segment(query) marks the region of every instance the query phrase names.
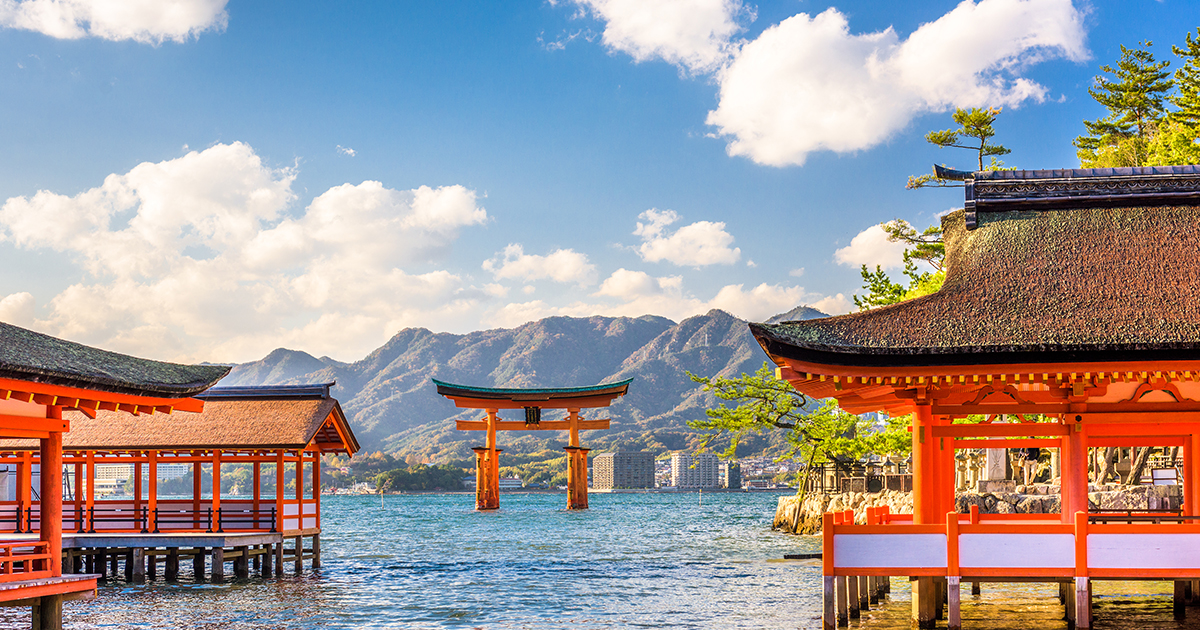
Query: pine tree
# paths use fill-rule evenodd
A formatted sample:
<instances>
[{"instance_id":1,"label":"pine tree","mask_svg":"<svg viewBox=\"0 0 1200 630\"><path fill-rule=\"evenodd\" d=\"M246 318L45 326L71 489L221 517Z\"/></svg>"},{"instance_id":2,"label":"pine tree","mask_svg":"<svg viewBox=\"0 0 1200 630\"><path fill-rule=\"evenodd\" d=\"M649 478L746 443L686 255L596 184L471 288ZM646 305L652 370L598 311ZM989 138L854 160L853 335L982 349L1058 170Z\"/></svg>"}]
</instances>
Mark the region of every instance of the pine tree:
<instances>
[{"instance_id":1,"label":"pine tree","mask_svg":"<svg viewBox=\"0 0 1200 630\"><path fill-rule=\"evenodd\" d=\"M1174 72L1174 79L1178 93L1168 98L1178 110L1169 114L1168 119L1192 127L1200 126L1200 37L1193 39L1193 32L1186 35L1186 47L1172 46L1173 53L1183 61L1183 65ZM1196 33L1200 36L1200 26Z\"/></svg>"},{"instance_id":2,"label":"pine tree","mask_svg":"<svg viewBox=\"0 0 1200 630\"><path fill-rule=\"evenodd\" d=\"M1109 111L1108 116L1094 121L1084 121L1088 134L1077 138L1074 143L1078 149L1077 153L1084 167L1145 166L1148 159L1147 146L1165 115L1165 101L1174 84L1167 69L1169 61L1157 62L1149 49L1153 43L1145 40L1136 48L1121 47L1121 55L1115 66L1103 65L1100 69L1113 77L1096 76L1094 87L1089 88L1089 94Z\"/></svg>"},{"instance_id":3,"label":"pine tree","mask_svg":"<svg viewBox=\"0 0 1200 630\"><path fill-rule=\"evenodd\" d=\"M926 141L941 148L960 148L976 152L978 171L985 170L984 157L991 157L990 163L986 165L987 170L1003 170L1003 163L995 157L1009 154L1010 150L1001 145L988 143L996 134L993 126L997 116L1001 113L1002 108L985 108L957 109L951 117L960 128L929 132L925 137ZM939 187L962 186L957 182L953 183L940 179L934 173L920 176L910 176L907 188ZM973 144L966 144L964 138L974 138Z\"/></svg>"}]
</instances>

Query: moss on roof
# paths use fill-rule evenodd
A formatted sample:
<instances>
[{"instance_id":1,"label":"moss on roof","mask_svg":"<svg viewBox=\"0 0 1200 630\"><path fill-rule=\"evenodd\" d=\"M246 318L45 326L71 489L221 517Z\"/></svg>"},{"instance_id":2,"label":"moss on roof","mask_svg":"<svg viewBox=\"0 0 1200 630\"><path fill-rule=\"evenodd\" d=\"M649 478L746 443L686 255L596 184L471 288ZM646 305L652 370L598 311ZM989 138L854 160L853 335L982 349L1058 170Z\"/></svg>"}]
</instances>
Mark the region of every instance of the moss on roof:
<instances>
[{"instance_id":1,"label":"moss on roof","mask_svg":"<svg viewBox=\"0 0 1200 630\"><path fill-rule=\"evenodd\" d=\"M137 358L60 339L0 322L0 377L127 394L172 398L190 396L209 388L229 372L230 367L214 365L184 365Z\"/></svg>"},{"instance_id":2,"label":"moss on roof","mask_svg":"<svg viewBox=\"0 0 1200 630\"><path fill-rule=\"evenodd\" d=\"M1122 356L1200 358L1200 207L1176 206L998 212L981 215L978 229L966 231L962 210L943 218L947 249L947 278L941 290L934 294L865 312L808 321L750 325L756 337L770 352L799 359L818 353L853 365L861 357L910 357L907 363L960 363L977 361L980 354L995 354L997 362L1027 361L1052 352L1074 360L1108 360Z\"/></svg>"}]
</instances>

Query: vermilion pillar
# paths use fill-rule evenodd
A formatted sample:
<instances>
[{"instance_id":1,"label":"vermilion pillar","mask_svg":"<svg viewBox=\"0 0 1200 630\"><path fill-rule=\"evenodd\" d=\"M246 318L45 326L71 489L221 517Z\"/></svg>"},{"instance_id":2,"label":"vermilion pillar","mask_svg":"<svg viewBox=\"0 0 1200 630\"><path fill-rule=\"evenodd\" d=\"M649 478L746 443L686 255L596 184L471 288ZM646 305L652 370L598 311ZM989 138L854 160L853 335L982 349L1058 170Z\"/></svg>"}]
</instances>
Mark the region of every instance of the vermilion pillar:
<instances>
[{"instance_id":1,"label":"vermilion pillar","mask_svg":"<svg viewBox=\"0 0 1200 630\"><path fill-rule=\"evenodd\" d=\"M944 519L938 515L937 489L934 485L935 477L934 469L937 465L933 447L931 406L927 404L918 405L913 415L912 436L913 515L915 524L940 524Z\"/></svg>"},{"instance_id":2,"label":"vermilion pillar","mask_svg":"<svg viewBox=\"0 0 1200 630\"><path fill-rule=\"evenodd\" d=\"M499 498L498 475L492 471L498 470L495 464L498 454L503 451L499 449L489 449L485 447L476 447L472 449L475 453L477 458L476 493L476 510L491 510L499 508Z\"/></svg>"},{"instance_id":3,"label":"vermilion pillar","mask_svg":"<svg viewBox=\"0 0 1200 630\"><path fill-rule=\"evenodd\" d=\"M1067 426L1069 430L1065 440L1066 445L1062 470L1062 517L1064 523L1073 523L1076 512L1088 512L1088 452L1086 427L1081 422L1083 416L1076 414L1068 414Z\"/></svg>"},{"instance_id":4,"label":"vermilion pillar","mask_svg":"<svg viewBox=\"0 0 1200 630\"><path fill-rule=\"evenodd\" d=\"M48 543L50 556L49 566L52 577L62 576L61 557L62 547L62 432L51 432L48 437L40 440L40 540ZM61 407L49 406L48 418L61 420L62 415Z\"/></svg>"},{"instance_id":5,"label":"vermilion pillar","mask_svg":"<svg viewBox=\"0 0 1200 630\"><path fill-rule=\"evenodd\" d=\"M568 509L575 510L588 509L587 459L587 453L591 450L575 446L567 446L563 448L568 452Z\"/></svg>"}]
</instances>

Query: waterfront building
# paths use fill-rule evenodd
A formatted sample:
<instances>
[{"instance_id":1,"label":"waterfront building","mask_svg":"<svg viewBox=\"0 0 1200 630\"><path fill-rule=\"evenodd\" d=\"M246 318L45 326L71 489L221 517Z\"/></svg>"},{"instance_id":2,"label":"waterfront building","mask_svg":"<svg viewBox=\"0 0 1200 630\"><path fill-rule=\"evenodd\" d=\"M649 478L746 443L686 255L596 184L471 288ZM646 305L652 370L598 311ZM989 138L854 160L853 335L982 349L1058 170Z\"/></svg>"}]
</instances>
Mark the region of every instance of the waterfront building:
<instances>
[{"instance_id":1,"label":"waterfront building","mask_svg":"<svg viewBox=\"0 0 1200 630\"><path fill-rule=\"evenodd\" d=\"M600 454L593 458L593 468L592 489L629 489L654 487L654 455L648 452L619 450L615 452Z\"/></svg>"},{"instance_id":2,"label":"waterfront building","mask_svg":"<svg viewBox=\"0 0 1200 630\"><path fill-rule=\"evenodd\" d=\"M580 447L579 431L609 429L609 419L587 420L579 413L582 409L607 407L616 399L626 394L632 379L593 386L561 388L491 388L457 385L431 379L439 394L453 401L458 408L484 409L487 417L478 421L457 421L457 430L486 430L485 446L472 449L476 454L476 510L499 509L499 453L503 451L497 447L496 432L502 430L545 430L568 431L568 445L564 447L568 454L568 509L588 509L588 449ZM504 421L498 416L500 409L524 411L524 420ZM560 420L542 420L543 409L566 410L567 418Z\"/></svg>"},{"instance_id":3,"label":"waterfront building","mask_svg":"<svg viewBox=\"0 0 1200 630\"><path fill-rule=\"evenodd\" d=\"M693 455L686 453L674 453L671 460L672 485L678 488L714 488L719 487L718 458L714 453L700 453Z\"/></svg>"},{"instance_id":4,"label":"waterfront building","mask_svg":"<svg viewBox=\"0 0 1200 630\"><path fill-rule=\"evenodd\" d=\"M718 470L718 481L720 487L730 489L739 489L742 487L740 470L740 465L736 462L721 461L719 465Z\"/></svg>"},{"instance_id":5,"label":"waterfront building","mask_svg":"<svg viewBox=\"0 0 1200 630\"><path fill-rule=\"evenodd\" d=\"M210 560L213 579L223 579L226 562L232 562L236 577L247 577L253 562L264 576L282 574L286 556L299 573L303 559L320 564L321 505L320 476L322 455L333 453L353 455L359 447L337 400L330 395L330 384L214 388L195 394L197 404L184 411L131 415L109 409L64 411L63 418L73 430L64 438L62 462L70 471L69 500L58 499L68 573L105 573L107 561L120 554L127 578L135 582L154 575L160 554L168 581L177 578L180 558L191 558L197 578L203 578L206 560ZM33 440L0 440L0 464L15 469L17 495L13 501L0 501L0 533L36 530L41 512L50 508L44 492L36 496L29 491L40 474L42 459ZM192 478L183 494L159 495L160 465L189 468ZM223 496L223 465L249 468L249 484L236 499ZM132 486L132 495L104 496L101 468L133 470L121 484Z\"/></svg>"},{"instance_id":6,"label":"waterfront building","mask_svg":"<svg viewBox=\"0 0 1200 630\"><path fill-rule=\"evenodd\" d=\"M68 416L94 417L102 413L111 415L116 423L136 417L158 417L202 410L204 403L194 397L228 373L227 366L192 366L146 360L92 348L0 322L0 438L21 438L30 444L22 457L6 468L21 510L10 509L6 528L0 528L0 605L31 607L33 628L62 628L62 601L94 597L98 576L94 574L74 575L63 570L63 436L76 427ZM28 499L35 491L30 464L36 459L47 473L38 475L36 493L45 503L36 509ZM12 531L15 523L20 523L20 533Z\"/></svg>"},{"instance_id":7,"label":"waterfront building","mask_svg":"<svg viewBox=\"0 0 1200 630\"><path fill-rule=\"evenodd\" d=\"M965 180L965 205L942 219L946 249L945 284L936 293L886 307L815 320L749 325L755 337L777 366L777 375L811 398L834 398L847 413L912 414L913 514L890 514L885 508L823 515L823 627L833 630L868 600L880 576L912 576L912 625L931 628L946 603L948 628L961 628L960 581L1041 581L1058 583L1068 618L1076 628L1090 628L1092 580L1174 580L1177 614L1182 614L1186 591L1200 573L1200 300L1200 166L950 173ZM955 503L955 451L980 448L1048 448L1061 459L1061 512L1052 514L958 514ZM1182 514L1112 514L1089 509L1088 457L1091 447L1178 447L1183 454ZM967 415L984 416L982 423L954 423Z\"/></svg>"}]
</instances>

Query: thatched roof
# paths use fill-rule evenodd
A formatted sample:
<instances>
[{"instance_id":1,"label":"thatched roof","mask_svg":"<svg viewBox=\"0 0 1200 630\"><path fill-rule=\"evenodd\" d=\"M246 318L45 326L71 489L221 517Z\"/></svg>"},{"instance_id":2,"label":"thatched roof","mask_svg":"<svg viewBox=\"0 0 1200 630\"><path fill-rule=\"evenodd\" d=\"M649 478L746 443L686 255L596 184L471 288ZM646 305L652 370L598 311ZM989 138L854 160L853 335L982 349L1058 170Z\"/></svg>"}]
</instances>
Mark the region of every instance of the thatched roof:
<instances>
[{"instance_id":1,"label":"thatched roof","mask_svg":"<svg viewBox=\"0 0 1200 630\"><path fill-rule=\"evenodd\" d=\"M189 397L209 388L229 372L230 367L214 365L185 365L142 359L103 350L60 339L0 322L0 378L37 382L92 390L161 398Z\"/></svg>"},{"instance_id":2,"label":"thatched roof","mask_svg":"<svg viewBox=\"0 0 1200 630\"><path fill-rule=\"evenodd\" d=\"M1089 207L1078 207L1087 196L1075 195L1065 209L1053 204L1013 205L1003 210L994 205L977 213L977 228L968 231L963 210L943 218L947 249L945 286L937 293L894 305L836 317L776 324L751 324L752 332L769 354L807 362L834 365L892 366L1036 363L1179 359L1200 360L1200 208L1195 205L1139 205L1147 188L1164 189L1155 174L1121 175L1116 187L1113 176L1073 170L1071 187L1100 191ZM1019 171L1005 176L1011 191L1034 197L1042 184L1033 177L1022 180ZM1200 179L1173 168L1170 185L1200 185ZM1042 177L1054 185L1063 185L1063 178Z\"/></svg>"},{"instance_id":3,"label":"thatched roof","mask_svg":"<svg viewBox=\"0 0 1200 630\"><path fill-rule=\"evenodd\" d=\"M338 401L327 395L313 394L311 388L301 386L297 388L280 387L258 388L227 388L239 390L235 396L219 387L206 392L204 410L200 413L177 411L171 414L145 414L135 416L127 413L100 411L93 420L80 412L64 412L64 418L70 421L71 430L64 434L64 450L181 450L204 449L301 449L313 443L326 452L356 452L359 448ZM0 449L11 450L37 448L37 442L28 440L0 440Z\"/></svg>"}]
</instances>

